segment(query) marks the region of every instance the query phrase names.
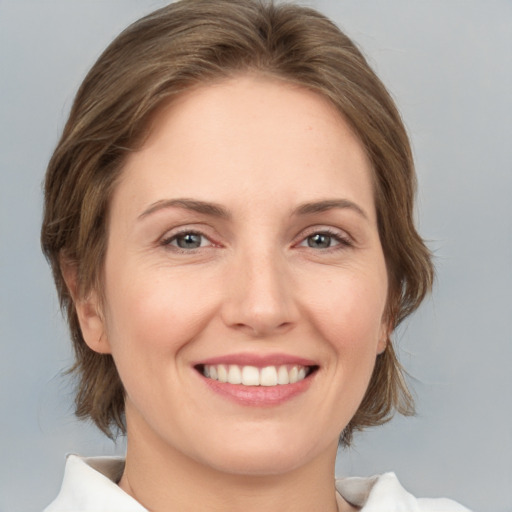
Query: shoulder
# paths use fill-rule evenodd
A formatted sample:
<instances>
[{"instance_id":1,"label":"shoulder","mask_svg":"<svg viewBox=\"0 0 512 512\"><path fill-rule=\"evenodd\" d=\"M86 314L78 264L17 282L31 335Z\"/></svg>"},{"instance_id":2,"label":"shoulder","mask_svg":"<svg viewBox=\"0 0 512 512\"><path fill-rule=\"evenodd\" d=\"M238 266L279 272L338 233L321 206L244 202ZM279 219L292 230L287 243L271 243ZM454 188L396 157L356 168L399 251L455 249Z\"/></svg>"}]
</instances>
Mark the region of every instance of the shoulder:
<instances>
[{"instance_id":1,"label":"shoulder","mask_svg":"<svg viewBox=\"0 0 512 512\"><path fill-rule=\"evenodd\" d=\"M451 500L443 498L434 499L426 498L416 498L404 489L393 472L366 478L356 477L343 478L336 481L336 488L343 498L352 504L361 508L362 512L378 512L384 510L388 512L470 512L467 508Z\"/></svg>"},{"instance_id":2,"label":"shoulder","mask_svg":"<svg viewBox=\"0 0 512 512\"><path fill-rule=\"evenodd\" d=\"M90 512L148 512L139 503L123 491L117 484L124 468L124 459L117 457L104 457L84 458L69 454L67 458L62 487L57 497L43 512L47 512Z\"/></svg>"}]
</instances>

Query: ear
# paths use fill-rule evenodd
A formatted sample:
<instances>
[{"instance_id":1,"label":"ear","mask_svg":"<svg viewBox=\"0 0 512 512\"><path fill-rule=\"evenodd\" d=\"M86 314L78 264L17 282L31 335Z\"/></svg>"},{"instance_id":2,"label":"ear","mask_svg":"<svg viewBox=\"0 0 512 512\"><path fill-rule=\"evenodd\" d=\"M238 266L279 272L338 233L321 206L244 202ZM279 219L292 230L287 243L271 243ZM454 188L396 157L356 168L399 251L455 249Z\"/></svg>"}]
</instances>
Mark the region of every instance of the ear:
<instances>
[{"instance_id":1,"label":"ear","mask_svg":"<svg viewBox=\"0 0 512 512\"><path fill-rule=\"evenodd\" d=\"M111 353L110 346L106 334L106 327L99 298L97 292L91 291L85 298L79 295L78 287L77 268L76 264L71 262L63 257L60 260L61 271L65 282L73 301L77 314L83 338L85 342L93 351L104 354Z\"/></svg>"},{"instance_id":2,"label":"ear","mask_svg":"<svg viewBox=\"0 0 512 512\"><path fill-rule=\"evenodd\" d=\"M392 329L387 321L383 319L380 330L379 334L379 338L377 346L377 355L381 354L386 350Z\"/></svg>"}]
</instances>

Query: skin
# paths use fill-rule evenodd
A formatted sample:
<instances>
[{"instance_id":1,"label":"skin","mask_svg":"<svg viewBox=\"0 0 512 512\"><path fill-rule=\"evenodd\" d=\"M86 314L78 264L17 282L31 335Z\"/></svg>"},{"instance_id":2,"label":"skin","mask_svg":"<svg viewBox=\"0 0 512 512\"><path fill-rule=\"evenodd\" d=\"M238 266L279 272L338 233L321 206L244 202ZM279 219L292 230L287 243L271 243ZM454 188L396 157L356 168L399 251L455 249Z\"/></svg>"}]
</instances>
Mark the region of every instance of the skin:
<instances>
[{"instance_id":1,"label":"skin","mask_svg":"<svg viewBox=\"0 0 512 512\"><path fill-rule=\"evenodd\" d=\"M188 92L156 116L151 134L141 150L130 155L112 198L104 276L104 308L94 293L76 303L86 343L95 351L112 354L126 390L126 413L128 437L127 462L120 486L152 511L167 511L356 510L334 494L333 478L338 436L354 415L365 393L377 356L385 348L388 326L384 320L388 283L385 261L378 233L369 162L358 139L328 101L310 91L277 80L255 76L242 76ZM305 391L279 404L259 406L238 403L211 390L194 366L199 360L241 353L247 356L283 354L312 360L318 366ZM168 201L185 199L213 203L227 213L193 210L188 203L169 205ZM176 235L190 232L199 233L200 248L179 248ZM337 206L300 209L302 205L324 201L344 201ZM317 247L313 235L321 233L328 246Z\"/></svg>"}]
</instances>

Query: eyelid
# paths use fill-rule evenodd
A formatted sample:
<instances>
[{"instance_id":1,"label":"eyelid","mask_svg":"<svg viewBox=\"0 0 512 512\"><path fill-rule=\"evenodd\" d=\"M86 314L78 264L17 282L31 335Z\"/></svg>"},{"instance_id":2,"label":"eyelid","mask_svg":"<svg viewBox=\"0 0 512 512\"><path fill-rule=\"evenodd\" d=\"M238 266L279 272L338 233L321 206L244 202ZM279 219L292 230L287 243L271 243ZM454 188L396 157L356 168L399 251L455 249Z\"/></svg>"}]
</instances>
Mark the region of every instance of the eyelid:
<instances>
[{"instance_id":1,"label":"eyelid","mask_svg":"<svg viewBox=\"0 0 512 512\"><path fill-rule=\"evenodd\" d=\"M158 239L157 244L164 247L172 247L173 250L180 252L192 252L192 251L214 246L221 246L213 240L212 237L205 233L204 230L186 226L181 226L166 231L165 234ZM171 243L179 237L187 234L191 234L200 236L207 240L210 243L208 245L199 247L194 249L184 249L172 244Z\"/></svg>"},{"instance_id":2,"label":"eyelid","mask_svg":"<svg viewBox=\"0 0 512 512\"><path fill-rule=\"evenodd\" d=\"M297 238L295 245L301 246L301 244L305 242L307 238L316 234L324 234L332 237L339 242L335 247L330 247L329 249L333 249L339 246L345 247L349 246L353 246L355 242L352 236L346 231L342 229L330 226L320 225L315 225L303 230Z\"/></svg>"}]
</instances>

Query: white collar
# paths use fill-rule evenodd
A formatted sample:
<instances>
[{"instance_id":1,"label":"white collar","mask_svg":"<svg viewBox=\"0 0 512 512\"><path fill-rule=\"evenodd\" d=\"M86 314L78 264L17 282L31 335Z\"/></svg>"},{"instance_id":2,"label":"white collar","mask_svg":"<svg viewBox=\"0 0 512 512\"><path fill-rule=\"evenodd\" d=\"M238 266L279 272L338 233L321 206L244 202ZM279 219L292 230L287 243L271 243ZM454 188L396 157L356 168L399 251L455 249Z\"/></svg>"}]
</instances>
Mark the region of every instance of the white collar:
<instances>
[{"instance_id":1,"label":"white collar","mask_svg":"<svg viewBox=\"0 0 512 512\"><path fill-rule=\"evenodd\" d=\"M66 463L63 482L57 499L43 512L149 512L133 498L122 490L117 484L124 469L124 458L118 457L93 457L83 458L76 455L68 455Z\"/></svg>"},{"instance_id":2,"label":"white collar","mask_svg":"<svg viewBox=\"0 0 512 512\"><path fill-rule=\"evenodd\" d=\"M54 502L46 508L45 512L126 512L149 512L144 507L120 488L117 484L124 469L124 459L120 457L96 457L84 458L74 455L68 455L63 481L60 493ZM469 512L465 508L450 500L416 499L402 487L394 473L386 473L368 478L350 477L336 480L336 488L343 498L355 506L362 507L362 512L452 512Z\"/></svg>"},{"instance_id":3,"label":"white collar","mask_svg":"<svg viewBox=\"0 0 512 512\"><path fill-rule=\"evenodd\" d=\"M409 493L402 487L394 473L390 472L381 475L377 475L370 477L347 477L336 480L336 489L345 500L355 506L361 507L364 512L396 512L400 511L415 512L420 512L418 501L414 496Z\"/></svg>"}]
</instances>

